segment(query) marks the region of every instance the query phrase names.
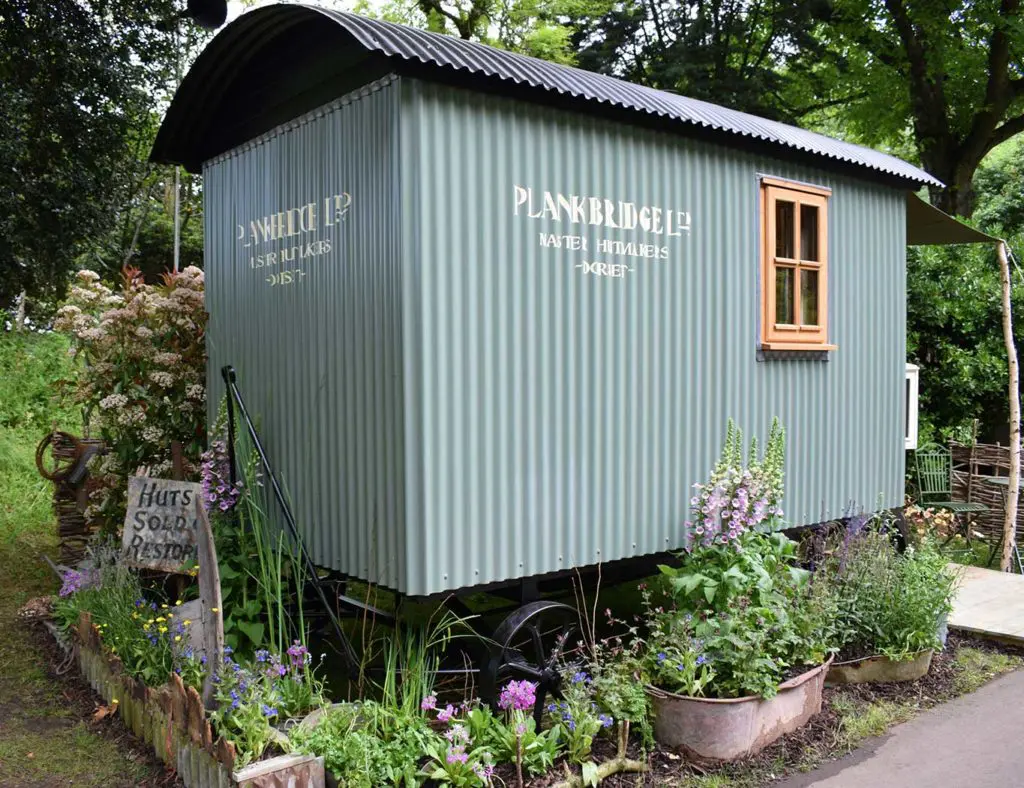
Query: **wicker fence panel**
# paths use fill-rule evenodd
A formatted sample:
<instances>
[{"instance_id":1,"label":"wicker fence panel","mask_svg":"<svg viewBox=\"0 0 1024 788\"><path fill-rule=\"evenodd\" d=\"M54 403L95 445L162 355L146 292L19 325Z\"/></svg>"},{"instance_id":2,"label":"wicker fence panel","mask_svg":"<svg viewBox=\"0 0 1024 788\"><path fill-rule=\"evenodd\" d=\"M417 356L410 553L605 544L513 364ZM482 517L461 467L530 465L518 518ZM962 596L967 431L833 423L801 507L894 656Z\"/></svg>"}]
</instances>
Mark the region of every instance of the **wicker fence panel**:
<instances>
[{"instance_id":1,"label":"wicker fence panel","mask_svg":"<svg viewBox=\"0 0 1024 788\"><path fill-rule=\"evenodd\" d=\"M989 511L978 514L973 520L973 531L979 532L993 542L998 541L1002 531L1005 508L1005 489L987 482L991 477L1009 477L1009 447L996 444L977 444L973 446L953 443L951 447L953 466L952 491L954 500L983 504L989 507ZM1017 515L1016 531L1018 544L1024 540L1024 507L1019 507Z\"/></svg>"}]
</instances>

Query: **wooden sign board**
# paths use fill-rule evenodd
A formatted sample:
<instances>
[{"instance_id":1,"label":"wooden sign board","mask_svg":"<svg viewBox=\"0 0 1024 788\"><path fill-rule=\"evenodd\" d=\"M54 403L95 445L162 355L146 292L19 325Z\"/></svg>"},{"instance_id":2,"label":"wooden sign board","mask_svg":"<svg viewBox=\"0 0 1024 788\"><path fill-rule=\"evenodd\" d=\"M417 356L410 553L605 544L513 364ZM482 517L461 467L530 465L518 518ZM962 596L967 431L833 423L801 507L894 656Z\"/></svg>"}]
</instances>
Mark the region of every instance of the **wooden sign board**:
<instances>
[{"instance_id":1,"label":"wooden sign board","mask_svg":"<svg viewBox=\"0 0 1024 788\"><path fill-rule=\"evenodd\" d=\"M133 566L172 573L181 571L185 565L194 565L198 558L198 539L199 521L196 507L200 503L201 485L196 483L145 477L130 477L128 484L128 504L123 532L122 546L127 562Z\"/></svg>"}]
</instances>

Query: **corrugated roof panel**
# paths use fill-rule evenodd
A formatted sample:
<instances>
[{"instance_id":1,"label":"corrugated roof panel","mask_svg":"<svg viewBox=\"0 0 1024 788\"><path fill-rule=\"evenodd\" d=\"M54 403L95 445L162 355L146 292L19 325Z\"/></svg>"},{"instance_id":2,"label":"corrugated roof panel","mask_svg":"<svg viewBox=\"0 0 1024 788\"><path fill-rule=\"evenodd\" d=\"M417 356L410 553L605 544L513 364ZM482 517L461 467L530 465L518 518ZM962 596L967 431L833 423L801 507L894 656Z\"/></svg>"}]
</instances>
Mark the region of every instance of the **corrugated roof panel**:
<instances>
[{"instance_id":1,"label":"corrugated roof panel","mask_svg":"<svg viewBox=\"0 0 1024 788\"><path fill-rule=\"evenodd\" d=\"M795 127L691 98L645 87L607 76L541 60L448 36L331 9L298 4L264 6L245 14L221 32L193 68L196 83L202 84L202 70L223 67L215 61L233 44L243 44L260 29L260 18L275 19L283 30L288 28L296 15L320 14L339 25L367 50L398 61L417 62L462 73L485 81L507 83L633 111L731 135L744 137L865 168L919 184L942 186L941 182L923 170L888 154ZM166 161L176 146L161 133L154 148L153 158ZM182 120L172 118L178 109L173 103L164 125L173 127ZM197 88L195 98L200 100L201 88ZM189 86L187 77L182 92Z\"/></svg>"}]
</instances>

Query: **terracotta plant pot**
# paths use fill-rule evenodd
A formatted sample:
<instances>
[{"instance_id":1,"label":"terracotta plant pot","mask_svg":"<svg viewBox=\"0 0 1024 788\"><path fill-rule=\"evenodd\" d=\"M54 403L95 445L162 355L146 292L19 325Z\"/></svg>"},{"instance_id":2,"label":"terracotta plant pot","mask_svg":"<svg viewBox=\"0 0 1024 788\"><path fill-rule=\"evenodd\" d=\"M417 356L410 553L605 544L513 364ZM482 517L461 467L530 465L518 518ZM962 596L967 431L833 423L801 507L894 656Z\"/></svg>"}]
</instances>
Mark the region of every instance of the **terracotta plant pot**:
<instances>
[{"instance_id":1,"label":"terracotta plant pot","mask_svg":"<svg viewBox=\"0 0 1024 788\"><path fill-rule=\"evenodd\" d=\"M753 755L781 736L799 728L821 710L824 679L830 665L829 661L787 681L780 685L777 695L769 699L753 696L734 699L712 699L683 696L648 686L648 692L653 700L655 738L663 744L684 753L690 758L705 761L730 761Z\"/></svg>"},{"instance_id":2,"label":"terracotta plant pot","mask_svg":"<svg viewBox=\"0 0 1024 788\"><path fill-rule=\"evenodd\" d=\"M826 684L831 686L845 684L895 682L900 682L917 680L928 673L934 650L928 649L912 655L907 659L898 661L882 656L874 656L836 663L831 666L826 679Z\"/></svg>"}]
</instances>

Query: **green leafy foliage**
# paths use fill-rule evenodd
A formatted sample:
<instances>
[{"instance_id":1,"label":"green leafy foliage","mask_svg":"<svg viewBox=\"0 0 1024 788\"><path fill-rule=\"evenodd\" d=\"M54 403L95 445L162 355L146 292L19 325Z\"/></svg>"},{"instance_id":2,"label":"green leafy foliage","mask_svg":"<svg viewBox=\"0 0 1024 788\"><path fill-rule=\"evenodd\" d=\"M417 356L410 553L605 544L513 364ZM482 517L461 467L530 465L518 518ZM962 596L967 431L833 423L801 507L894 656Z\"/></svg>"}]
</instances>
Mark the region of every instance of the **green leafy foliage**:
<instances>
[{"instance_id":1,"label":"green leafy foliage","mask_svg":"<svg viewBox=\"0 0 1024 788\"><path fill-rule=\"evenodd\" d=\"M83 363L76 381L75 398L89 415L108 449L90 468L102 487L94 492L85 517L101 525L107 533L118 533L125 519L127 479L144 465L153 477L171 472L171 441L181 442L185 476L195 475L205 436L205 322L203 273L197 269L187 269L175 275L166 275L160 285L147 285L137 271L125 270L121 289L116 292L102 284L97 273L80 270L68 303L60 308L55 326L72 338L75 352Z\"/></svg>"},{"instance_id":2,"label":"green leafy foliage","mask_svg":"<svg viewBox=\"0 0 1024 788\"><path fill-rule=\"evenodd\" d=\"M112 229L121 196L130 189L131 174L125 164L146 160L132 148L136 129L147 125L163 91L175 53L173 36L152 23L177 11L173 0L94 0L88 3L60 0L40 4L31 0L9 0L0 15L0 81L5 87L0 109L0 269L6 273L0 282L0 309L5 309L23 288L31 298L54 302L62 296L77 255L86 249L90 241Z\"/></svg>"},{"instance_id":3,"label":"green leafy foliage","mask_svg":"<svg viewBox=\"0 0 1024 788\"><path fill-rule=\"evenodd\" d=\"M932 192L938 206L950 213L969 216L974 207L972 181L976 168L990 149L1024 130L1024 88L1018 79L1019 67L1010 51L1024 32L1020 4L989 0L962 0L950 4L905 2L890 0L836 0L818 31L827 56L820 63L822 95L839 102L838 117L854 137L872 145L897 143L909 133L911 146L924 167L948 186ZM951 24L958 32L951 36Z\"/></svg>"},{"instance_id":4,"label":"green leafy foliage","mask_svg":"<svg viewBox=\"0 0 1024 788\"><path fill-rule=\"evenodd\" d=\"M940 647L938 631L940 618L951 610L956 580L945 559L931 541L926 538L903 554L897 552L890 534L863 516L853 519L831 549L829 559L816 573L815 584L824 589L833 600L836 644L844 658L852 659L880 654L897 660L906 658L922 650Z\"/></svg>"},{"instance_id":5,"label":"green leafy foliage","mask_svg":"<svg viewBox=\"0 0 1024 788\"><path fill-rule=\"evenodd\" d=\"M1005 431L1008 421L1007 366L1002 327L1000 273L995 251L987 245L910 248L907 263L907 295L908 359L920 366L920 442L943 441L951 437L969 441L971 420L979 419L979 440L1006 442ZM1007 240L1013 250L1024 250L1024 179L1024 145L1013 144L979 169L976 181L975 220L984 231ZM1024 280L1017 269L1011 269L1013 288L1012 306L1016 316L1024 312ZM1014 329L1018 348L1024 338L1024 326L1016 319Z\"/></svg>"},{"instance_id":6,"label":"green leafy foliage","mask_svg":"<svg viewBox=\"0 0 1024 788\"><path fill-rule=\"evenodd\" d=\"M307 648L296 641L284 655L259 650L252 661L236 662L229 647L223 661L214 676L216 707L209 717L219 733L236 746L238 765L244 765L262 756L272 742L283 740L273 728L273 723L302 716L323 704L323 685L316 677Z\"/></svg>"},{"instance_id":7,"label":"green leafy foliage","mask_svg":"<svg viewBox=\"0 0 1024 788\"><path fill-rule=\"evenodd\" d=\"M125 673L151 686L159 686L167 681L172 671L181 674L183 682L198 689L202 686L203 670L200 655L194 653L188 642L188 631L192 621L178 620L168 602L147 599L137 573L119 563L117 546L109 544L94 548L80 569L67 572L61 594L54 602L54 616L60 627L65 630L78 625L81 612L88 612L100 632L104 647L121 660Z\"/></svg>"},{"instance_id":8,"label":"green leafy foliage","mask_svg":"<svg viewBox=\"0 0 1024 788\"><path fill-rule=\"evenodd\" d=\"M817 64L824 55L817 28L828 7L825 3L794 0L726 0L712 4L693 0L672 3L665 0L619 0L606 4L594 3L579 23L573 42L579 48L578 63L582 68L622 77L634 82L772 118L792 122L818 107L819 80Z\"/></svg>"},{"instance_id":9,"label":"green leafy foliage","mask_svg":"<svg viewBox=\"0 0 1024 788\"><path fill-rule=\"evenodd\" d=\"M785 434L776 420L762 461L753 442L744 468L742 434L730 421L722 454L706 484L697 485L698 493L690 501L695 510L692 545L680 556L678 566L660 566L667 590L665 604L654 606L649 595L645 595L650 629L646 645L646 673L660 686L673 691L724 698L752 695L772 697L789 670L822 663L826 656L828 640L826 600L808 582L809 573L797 566L795 544L777 529L781 512Z\"/></svg>"},{"instance_id":10,"label":"green leafy foliage","mask_svg":"<svg viewBox=\"0 0 1024 788\"><path fill-rule=\"evenodd\" d=\"M418 761L431 744L436 742L436 734L431 730L423 713L409 713L399 708L374 701L368 701L358 704L342 704L327 711L319 723L311 728L300 726L289 734L293 749L297 752L323 755L326 767L343 788L375 788L382 785L415 786L420 784Z\"/></svg>"}]
</instances>

